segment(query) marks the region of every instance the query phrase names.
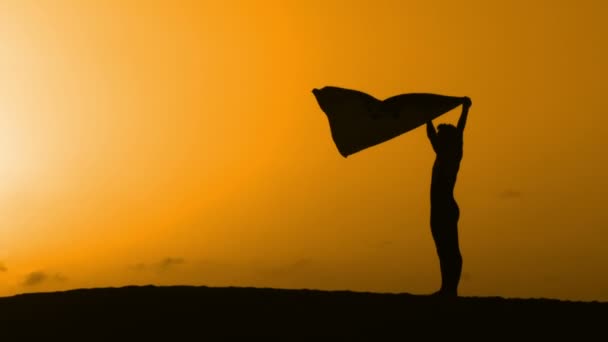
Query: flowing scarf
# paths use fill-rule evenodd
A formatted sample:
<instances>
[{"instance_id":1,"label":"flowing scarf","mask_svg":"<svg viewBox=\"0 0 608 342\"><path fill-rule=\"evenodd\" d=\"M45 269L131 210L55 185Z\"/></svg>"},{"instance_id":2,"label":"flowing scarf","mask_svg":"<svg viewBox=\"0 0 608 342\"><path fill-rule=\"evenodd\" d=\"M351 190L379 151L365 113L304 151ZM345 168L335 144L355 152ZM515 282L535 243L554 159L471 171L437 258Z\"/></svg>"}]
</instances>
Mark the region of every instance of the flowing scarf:
<instances>
[{"instance_id":1,"label":"flowing scarf","mask_svg":"<svg viewBox=\"0 0 608 342\"><path fill-rule=\"evenodd\" d=\"M345 157L398 136L414 129L462 104L465 97L457 97L426 93L412 93L397 95L381 101L372 96L360 91L330 86L312 90L321 109L327 116L333 140L340 154Z\"/></svg>"}]
</instances>

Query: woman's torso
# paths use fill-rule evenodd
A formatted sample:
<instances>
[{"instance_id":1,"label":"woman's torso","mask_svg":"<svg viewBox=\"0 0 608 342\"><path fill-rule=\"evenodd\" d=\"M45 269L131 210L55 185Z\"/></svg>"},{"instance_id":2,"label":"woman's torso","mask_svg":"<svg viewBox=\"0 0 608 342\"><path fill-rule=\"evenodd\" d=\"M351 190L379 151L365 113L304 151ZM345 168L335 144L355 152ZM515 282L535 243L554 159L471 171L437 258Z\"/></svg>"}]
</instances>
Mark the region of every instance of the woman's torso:
<instances>
[{"instance_id":1,"label":"woman's torso","mask_svg":"<svg viewBox=\"0 0 608 342\"><path fill-rule=\"evenodd\" d=\"M432 217L441 217L442 219L453 219L457 220L459 216L459 210L456 202L453 193L462 156L462 144L457 144L455 149L446 153L438 153L433 168L431 186L431 213Z\"/></svg>"}]
</instances>

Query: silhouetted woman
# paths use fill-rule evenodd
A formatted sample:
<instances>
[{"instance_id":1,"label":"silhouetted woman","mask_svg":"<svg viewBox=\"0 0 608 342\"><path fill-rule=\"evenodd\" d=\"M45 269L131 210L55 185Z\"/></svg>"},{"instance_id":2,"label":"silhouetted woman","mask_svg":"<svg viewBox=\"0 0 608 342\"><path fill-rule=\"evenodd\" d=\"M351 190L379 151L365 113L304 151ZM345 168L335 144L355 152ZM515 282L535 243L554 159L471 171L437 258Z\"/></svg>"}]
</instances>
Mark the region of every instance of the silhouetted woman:
<instances>
[{"instance_id":1,"label":"silhouetted woman","mask_svg":"<svg viewBox=\"0 0 608 342\"><path fill-rule=\"evenodd\" d=\"M427 124L427 134L436 154L436 158L433 166L431 186L431 218L430 222L432 234L439 258L442 282L440 290L434 294L457 297L457 290L460 279L462 267L462 258L459 247L458 232L459 208L454 198L453 193L459 168L463 153L463 135L471 100L465 96L461 115L457 127L449 124L440 124L437 132L431 120Z\"/></svg>"}]
</instances>

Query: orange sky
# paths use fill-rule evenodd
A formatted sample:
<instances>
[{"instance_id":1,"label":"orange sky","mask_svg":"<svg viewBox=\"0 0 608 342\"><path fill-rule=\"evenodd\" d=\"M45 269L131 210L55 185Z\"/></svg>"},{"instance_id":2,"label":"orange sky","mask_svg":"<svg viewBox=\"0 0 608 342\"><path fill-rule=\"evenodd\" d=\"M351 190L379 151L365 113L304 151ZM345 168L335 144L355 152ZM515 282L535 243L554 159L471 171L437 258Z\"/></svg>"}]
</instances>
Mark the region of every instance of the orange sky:
<instances>
[{"instance_id":1,"label":"orange sky","mask_svg":"<svg viewBox=\"0 0 608 342\"><path fill-rule=\"evenodd\" d=\"M608 5L600 1L384 1L188 1L11 1L0 4L0 269L0 295L71 288L153 283L362 290L421 294L436 291L440 281L438 263L429 227L429 185L434 155L422 128L344 159L332 142L327 120L310 91L328 84L361 90L380 98L408 92L427 92L472 97L473 103L465 136L464 154L455 194L461 209L460 234L464 265L460 293L468 296L544 297L581 300L608 300L608 203L608 157L603 129L606 125L604 80L608 79ZM435 121L456 122L460 108Z\"/></svg>"}]
</instances>

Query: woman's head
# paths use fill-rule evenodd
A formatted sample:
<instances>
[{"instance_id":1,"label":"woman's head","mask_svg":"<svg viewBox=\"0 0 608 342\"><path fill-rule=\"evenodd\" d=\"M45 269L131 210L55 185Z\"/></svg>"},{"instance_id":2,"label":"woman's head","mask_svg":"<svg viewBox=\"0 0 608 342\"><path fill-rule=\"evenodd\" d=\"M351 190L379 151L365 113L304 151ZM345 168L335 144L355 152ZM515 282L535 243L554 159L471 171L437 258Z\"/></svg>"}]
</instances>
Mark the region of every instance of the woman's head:
<instances>
[{"instance_id":1,"label":"woman's head","mask_svg":"<svg viewBox=\"0 0 608 342\"><path fill-rule=\"evenodd\" d=\"M458 133L457 129L454 125L448 124L441 124L437 126L438 131L437 134L437 143L441 151L453 150L457 147L458 139Z\"/></svg>"},{"instance_id":2,"label":"woman's head","mask_svg":"<svg viewBox=\"0 0 608 342\"><path fill-rule=\"evenodd\" d=\"M439 124L437 128L438 128L438 135L442 135L442 134L450 136L455 136L457 132L457 129L454 125L450 124Z\"/></svg>"}]
</instances>

